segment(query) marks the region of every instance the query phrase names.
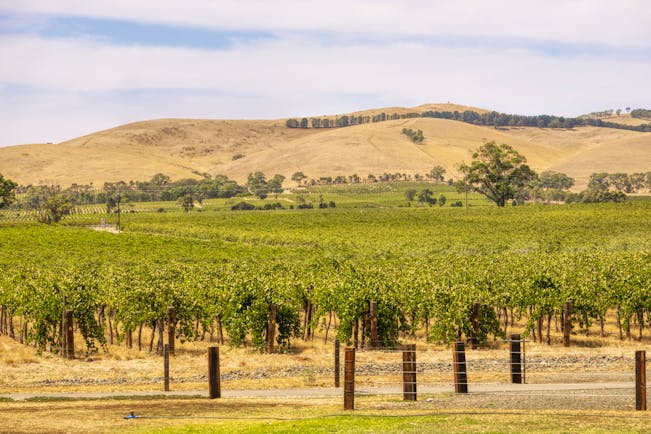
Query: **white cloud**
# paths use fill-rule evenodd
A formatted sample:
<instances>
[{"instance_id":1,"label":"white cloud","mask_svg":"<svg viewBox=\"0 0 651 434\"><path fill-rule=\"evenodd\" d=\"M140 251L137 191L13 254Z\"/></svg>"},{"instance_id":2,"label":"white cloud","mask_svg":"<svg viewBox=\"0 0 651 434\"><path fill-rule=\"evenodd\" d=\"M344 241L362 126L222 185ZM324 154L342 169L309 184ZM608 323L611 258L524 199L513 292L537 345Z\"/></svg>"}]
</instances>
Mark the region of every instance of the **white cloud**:
<instances>
[{"instance_id":1,"label":"white cloud","mask_svg":"<svg viewBox=\"0 0 651 434\"><path fill-rule=\"evenodd\" d=\"M326 44L307 38L292 38L259 41L237 46L228 51L139 46L114 46L87 40L61 39L53 40L30 36L1 36L0 52L5 59L12 59L0 69L0 84L25 86L74 91L102 91L140 89L180 89L197 90L208 89L228 92L266 94L280 97L287 94L354 93L366 94L391 93L397 96L422 94L423 100L439 97L442 89L449 89L454 93L461 91L481 94L489 83L503 91L506 84L527 84L530 94L536 94L538 88L545 93L552 93L559 84L572 83L563 90L572 93L572 88L584 89L586 85L608 92L607 87L617 85L619 90L626 90L628 80L622 80L622 73L634 78L641 72L649 72L649 63L632 59L604 58L598 55L567 58L544 55L526 50L506 51L477 48L448 48L424 43L348 44L343 46Z\"/></svg>"},{"instance_id":2,"label":"white cloud","mask_svg":"<svg viewBox=\"0 0 651 434\"><path fill-rule=\"evenodd\" d=\"M109 2L98 0L14 0L0 6L0 10L8 13L68 15L226 29L263 30L278 32L292 31L340 33L392 37L397 35L450 36L527 39L574 44L593 44L621 47L651 47L651 11L646 0L561 0L541 2L537 0L506 0L495 3L476 0L436 1L426 0L410 0L398 2L391 0L359 0L355 2L326 0L221 0L217 1L195 0L158 0L154 3L143 0L113 0Z\"/></svg>"},{"instance_id":3,"label":"white cloud","mask_svg":"<svg viewBox=\"0 0 651 434\"><path fill-rule=\"evenodd\" d=\"M127 19L200 26L276 32L276 38L245 40L220 50L131 45L114 45L94 39L52 38L26 34L0 34L0 65L0 146L35 141L58 141L123 122L160 117L224 117L267 118L344 112L373 107L450 101L513 113L574 115L609 108L645 106L651 98L651 90L647 85L651 64L643 44L650 44L651 10L642 2L565 1L561 2L501 2L499 8L492 3L467 1L445 3L428 1L388 2L259 1L157 1L154 8L150 2L118 0L110 2L21 0L0 6L0 12L63 14ZM609 45L608 50L572 48L567 53L545 45L550 41L565 44Z\"/></svg>"}]
</instances>

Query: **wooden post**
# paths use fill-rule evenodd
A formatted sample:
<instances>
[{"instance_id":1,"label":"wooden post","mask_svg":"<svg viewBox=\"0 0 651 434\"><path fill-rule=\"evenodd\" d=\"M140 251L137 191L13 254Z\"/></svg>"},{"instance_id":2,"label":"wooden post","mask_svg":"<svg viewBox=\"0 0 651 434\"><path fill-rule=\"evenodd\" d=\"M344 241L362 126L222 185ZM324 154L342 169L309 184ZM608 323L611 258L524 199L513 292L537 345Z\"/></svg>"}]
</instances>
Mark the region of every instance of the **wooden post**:
<instances>
[{"instance_id":1,"label":"wooden post","mask_svg":"<svg viewBox=\"0 0 651 434\"><path fill-rule=\"evenodd\" d=\"M125 332L125 344L127 348L131 349L133 345L133 332L130 330L129 330Z\"/></svg>"},{"instance_id":2,"label":"wooden post","mask_svg":"<svg viewBox=\"0 0 651 434\"><path fill-rule=\"evenodd\" d=\"M403 400L408 401L417 401L417 390L416 367L416 344L408 344L403 346Z\"/></svg>"},{"instance_id":3,"label":"wooden post","mask_svg":"<svg viewBox=\"0 0 651 434\"><path fill-rule=\"evenodd\" d=\"M220 382L219 347L217 346L213 346L208 348L208 367L209 373L208 377L209 383L209 398L211 399L220 398L221 396Z\"/></svg>"},{"instance_id":4,"label":"wooden post","mask_svg":"<svg viewBox=\"0 0 651 434\"><path fill-rule=\"evenodd\" d=\"M370 321L370 348L379 348L378 326L377 305L377 301L370 301L370 313L369 317Z\"/></svg>"},{"instance_id":5,"label":"wooden post","mask_svg":"<svg viewBox=\"0 0 651 434\"><path fill-rule=\"evenodd\" d=\"M63 358L67 358L67 346L66 339L67 335L66 316L66 297L67 296L63 295L62 306L61 329L60 331L61 335L61 355Z\"/></svg>"},{"instance_id":6,"label":"wooden post","mask_svg":"<svg viewBox=\"0 0 651 434\"><path fill-rule=\"evenodd\" d=\"M522 368L521 345L521 338L519 334L512 334L510 337L510 362L511 382L515 384L522 384Z\"/></svg>"},{"instance_id":7,"label":"wooden post","mask_svg":"<svg viewBox=\"0 0 651 434\"><path fill-rule=\"evenodd\" d=\"M74 343L73 310L65 310L66 338L66 357L69 359L74 359L75 357Z\"/></svg>"},{"instance_id":8,"label":"wooden post","mask_svg":"<svg viewBox=\"0 0 651 434\"><path fill-rule=\"evenodd\" d=\"M304 321L304 341L306 341L312 337L312 330L311 326L313 310L312 302L308 299L306 299L304 305L304 310L305 314ZM308 290L309 292L309 287Z\"/></svg>"},{"instance_id":9,"label":"wooden post","mask_svg":"<svg viewBox=\"0 0 651 434\"><path fill-rule=\"evenodd\" d=\"M355 318L354 322L353 333L353 339L354 347L355 349L359 348L359 318Z\"/></svg>"},{"instance_id":10,"label":"wooden post","mask_svg":"<svg viewBox=\"0 0 651 434\"><path fill-rule=\"evenodd\" d=\"M636 381L636 410L647 410L646 393L646 353L643 349L639 351L636 351L635 355L636 365L635 363Z\"/></svg>"},{"instance_id":11,"label":"wooden post","mask_svg":"<svg viewBox=\"0 0 651 434\"><path fill-rule=\"evenodd\" d=\"M164 351L163 349L164 357L164 391L166 392L170 391L170 380L169 363L170 349L170 345L168 344L164 344Z\"/></svg>"},{"instance_id":12,"label":"wooden post","mask_svg":"<svg viewBox=\"0 0 651 434\"><path fill-rule=\"evenodd\" d=\"M355 347L347 347L345 351L344 385L344 410L354 410L354 401L355 355Z\"/></svg>"},{"instance_id":13,"label":"wooden post","mask_svg":"<svg viewBox=\"0 0 651 434\"><path fill-rule=\"evenodd\" d=\"M170 354L174 355L175 353L175 309L172 305L167 308L168 335L168 341Z\"/></svg>"},{"instance_id":14,"label":"wooden post","mask_svg":"<svg viewBox=\"0 0 651 434\"><path fill-rule=\"evenodd\" d=\"M471 328L470 347L473 350L477 348L479 328L479 321L481 309L480 303L474 302L472 306Z\"/></svg>"},{"instance_id":15,"label":"wooden post","mask_svg":"<svg viewBox=\"0 0 651 434\"><path fill-rule=\"evenodd\" d=\"M570 319L572 311L572 303L568 301L564 303L563 322L563 347L569 347L570 345L571 322Z\"/></svg>"},{"instance_id":16,"label":"wooden post","mask_svg":"<svg viewBox=\"0 0 651 434\"><path fill-rule=\"evenodd\" d=\"M466 368L465 347L464 343L460 341L454 342L453 353L453 367L454 373L455 393L468 393L467 374Z\"/></svg>"},{"instance_id":17,"label":"wooden post","mask_svg":"<svg viewBox=\"0 0 651 434\"><path fill-rule=\"evenodd\" d=\"M267 329L267 353L272 355L274 348L274 344L276 324L276 305L272 303L269 308L269 313Z\"/></svg>"},{"instance_id":18,"label":"wooden post","mask_svg":"<svg viewBox=\"0 0 651 434\"><path fill-rule=\"evenodd\" d=\"M337 338L334 345L334 387L340 387L340 342Z\"/></svg>"}]
</instances>

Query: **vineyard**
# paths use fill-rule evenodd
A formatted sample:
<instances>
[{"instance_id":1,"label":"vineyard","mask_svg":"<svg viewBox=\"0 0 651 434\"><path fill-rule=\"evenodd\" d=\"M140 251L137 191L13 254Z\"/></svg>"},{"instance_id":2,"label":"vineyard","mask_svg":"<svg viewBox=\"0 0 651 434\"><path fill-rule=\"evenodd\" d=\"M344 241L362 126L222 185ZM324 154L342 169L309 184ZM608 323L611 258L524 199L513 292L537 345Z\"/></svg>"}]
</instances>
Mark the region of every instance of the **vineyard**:
<instances>
[{"instance_id":1,"label":"vineyard","mask_svg":"<svg viewBox=\"0 0 651 434\"><path fill-rule=\"evenodd\" d=\"M475 206L468 208L406 206L388 192L360 197L334 189L320 193L344 206L326 209L232 212L221 202L207 203L201 211L184 212L172 209L159 213L134 203L134 212L122 214L121 234L100 232L86 228L104 218L114 223L116 215L92 214L104 212L99 206L68 217L58 226L46 226L27 221L0 220L0 332L42 351L60 351L63 310L74 310L74 321L88 353L110 351L110 344L119 344L147 351L161 351L168 307L174 307L176 332L180 341L212 339L234 346L269 347L269 339L280 352L288 350L294 339L311 337L317 329L321 338L365 346L370 338L370 301L377 302L377 334L382 346L391 347L406 337L444 343L471 337L473 303L480 304L478 339L485 342L506 336L515 321L525 322L528 338L551 343L550 330L562 315L565 302L572 302L572 333L603 335L606 320L614 321L620 339L642 338L651 318L651 202L645 201L611 204L506 207Z\"/></svg>"}]
</instances>

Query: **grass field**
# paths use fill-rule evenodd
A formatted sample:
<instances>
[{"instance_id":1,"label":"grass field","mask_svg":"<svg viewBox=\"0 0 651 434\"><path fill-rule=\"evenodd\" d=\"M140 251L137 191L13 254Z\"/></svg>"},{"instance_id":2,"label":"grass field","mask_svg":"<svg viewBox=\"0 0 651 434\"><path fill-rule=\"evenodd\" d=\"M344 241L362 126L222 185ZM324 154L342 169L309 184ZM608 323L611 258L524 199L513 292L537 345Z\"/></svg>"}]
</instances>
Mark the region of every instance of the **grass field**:
<instances>
[{"instance_id":1,"label":"grass field","mask_svg":"<svg viewBox=\"0 0 651 434\"><path fill-rule=\"evenodd\" d=\"M275 432L279 433L330 432L356 433L361 432L403 433L440 432L458 433L493 432L542 432L546 433L565 432L645 432L651 428L651 419L640 413L605 411L600 412L527 410L520 411L480 410L441 410L426 402L406 406L397 401L391 402L370 398L365 408L352 412L343 412L338 403L322 399L314 401L294 400L271 401L267 400L225 400L169 399L93 401L65 401L14 403L0 403L0 413L3 417L2 431L16 433L49 432L146 432L166 433L189 432L259 433ZM133 411L138 419L123 419Z\"/></svg>"}]
</instances>

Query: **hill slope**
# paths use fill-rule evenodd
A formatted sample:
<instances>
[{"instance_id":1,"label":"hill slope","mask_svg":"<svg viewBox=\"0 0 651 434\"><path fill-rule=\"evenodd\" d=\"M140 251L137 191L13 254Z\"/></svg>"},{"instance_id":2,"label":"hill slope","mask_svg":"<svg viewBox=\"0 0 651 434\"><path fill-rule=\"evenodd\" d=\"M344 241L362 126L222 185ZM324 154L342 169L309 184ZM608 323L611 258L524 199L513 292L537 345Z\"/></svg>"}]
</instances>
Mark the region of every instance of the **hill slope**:
<instances>
[{"instance_id":1,"label":"hill slope","mask_svg":"<svg viewBox=\"0 0 651 434\"><path fill-rule=\"evenodd\" d=\"M348 175L357 174L363 178L369 174L396 173L427 173L435 164L446 167L450 176L456 174L455 168L461 161L470 162L472 151L485 142L490 140L511 145L524 155L535 170L560 170L576 178L578 187L583 187L592 172L637 172L651 170L651 134L624 130L590 127L579 127L572 129L545 129L529 127L499 128L473 125L452 120L425 118L414 118L387 121L334 129L286 129L285 120L209 120L165 119L133 123L81 137L55 145L25 145L0 148L0 173L22 184L51 181L64 185L79 183L100 185L106 181L147 180L160 171L175 179L200 176L205 173L226 175L239 181L244 181L249 173L260 170L269 176L279 172L289 178L296 171L301 170L309 177ZM464 110L468 107L443 104L431 104L409 109L397 108L371 110L354 114L373 115L380 112L395 113L421 112L425 110ZM402 132L402 128L422 129L425 137L424 143L414 144Z\"/></svg>"}]
</instances>

